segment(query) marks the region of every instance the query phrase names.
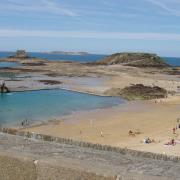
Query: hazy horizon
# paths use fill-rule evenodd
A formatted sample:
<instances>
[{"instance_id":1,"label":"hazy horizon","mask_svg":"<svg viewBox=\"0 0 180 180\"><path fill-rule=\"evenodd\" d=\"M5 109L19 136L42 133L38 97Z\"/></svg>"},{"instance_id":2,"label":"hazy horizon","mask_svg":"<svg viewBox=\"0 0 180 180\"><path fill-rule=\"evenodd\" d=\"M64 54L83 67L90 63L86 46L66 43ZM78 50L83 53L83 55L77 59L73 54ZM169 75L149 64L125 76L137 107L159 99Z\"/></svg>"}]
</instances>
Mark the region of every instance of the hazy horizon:
<instances>
[{"instance_id":1,"label":"hazy horizon","mask_svg":"<svg viewBox=\"0 0 180 180\"><path fill-rule=\"evenodd\" d=\"M103 55L101 56L105 55L104 56L113 54L118 53L150 53L155 54L161 57L169 57L176 58L180 58L180 54L179 56L169 56L171 55L167 56L169 55L166 56L160 55L156 53L151 52L147 52L143 51L145 52L135 51L124 51L109 53L110 54L106 53L107 54L103 53L105 54L101 53L96 53L85 51L70 51L54 50L50 51L46 50L42 51L28 51L24 50L28 53L50 53L57 52L72 53L70 52L75 53L81 53L79 52L87 53L89 55ZM5 51L0 50L0 53L15 53L17 50L21 50L22 49L18 49L16 50L3 50Z\"/></svg>"}]
</instances>

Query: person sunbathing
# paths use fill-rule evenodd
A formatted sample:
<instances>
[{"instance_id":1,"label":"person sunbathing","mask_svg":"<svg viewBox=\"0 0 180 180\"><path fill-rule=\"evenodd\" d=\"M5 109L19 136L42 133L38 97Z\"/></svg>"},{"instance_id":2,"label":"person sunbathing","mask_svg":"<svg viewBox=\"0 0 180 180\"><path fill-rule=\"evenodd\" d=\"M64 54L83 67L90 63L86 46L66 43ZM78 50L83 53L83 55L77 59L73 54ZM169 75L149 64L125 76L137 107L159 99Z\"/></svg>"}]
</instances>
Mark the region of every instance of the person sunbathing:
<instances>
[{"instance_id":1,"label":"person sunbathing","mask_svg":"<svg viewBox=\"0 0 180 180\"><path fill-rule=\"evenodd\" d=\"M154 139L150 139L149 137L147 138L145 138L143 142L147 144L154 143L155 143L155 140Z\"/></svg>"},{"instance_id":2,"label":"person sunbathing","mask_svg":"<svg viewBox=\"0 0 180 180\"><path fill-rule=\"evenodd\" d=\"M129 134L128 132L129 136L135 136L135 133L133 131L129 130Z\"/></svg>"},{"instance_id":3,"label":"person sunbathing","mask_svg":"<svg viewBox=\"0 0 180 180\"><path fill-rule=\"evenodd\" d=\"M165 145L172 145L172 146L176 145L176 143L174 139L171 139L170 141L164 144Z\"/></svg>"}]
</instances>

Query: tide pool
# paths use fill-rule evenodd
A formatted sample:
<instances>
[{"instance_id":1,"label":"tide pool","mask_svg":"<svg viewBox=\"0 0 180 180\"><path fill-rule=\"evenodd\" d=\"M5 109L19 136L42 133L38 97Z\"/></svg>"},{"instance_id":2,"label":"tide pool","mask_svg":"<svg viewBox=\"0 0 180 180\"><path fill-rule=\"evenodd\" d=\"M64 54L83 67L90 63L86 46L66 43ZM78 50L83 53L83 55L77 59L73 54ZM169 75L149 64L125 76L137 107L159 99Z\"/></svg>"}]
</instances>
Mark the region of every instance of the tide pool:
<instances>
[{"instance_id":1,"label":"tide pool","mask_svg":"<svg viewBox=\"0 0 180 180\"><path fill-rule=\"evenodd\" d=\"M6 94L0 94L0 124L3 126L19 126L23 120L27 119L34 122L46 120L52 120L60 116L64 115L69 114L75 111L83 111L114 106L124 103L124 100L119 98L113 97L103 97L74 92L70 91L62 90L39 90L41 91L18 92Z\"/></svg>"},{"instance_id":2,"label":"tide pool","mask_svg":"<svg viewBox=\"0 0 180 180\"><path fill-rule=\"evenodd\" d=\"M15 62L0 62L0 68L4 68L13 67L20 66L20 64Z\"/></svg>"}]
</instances>

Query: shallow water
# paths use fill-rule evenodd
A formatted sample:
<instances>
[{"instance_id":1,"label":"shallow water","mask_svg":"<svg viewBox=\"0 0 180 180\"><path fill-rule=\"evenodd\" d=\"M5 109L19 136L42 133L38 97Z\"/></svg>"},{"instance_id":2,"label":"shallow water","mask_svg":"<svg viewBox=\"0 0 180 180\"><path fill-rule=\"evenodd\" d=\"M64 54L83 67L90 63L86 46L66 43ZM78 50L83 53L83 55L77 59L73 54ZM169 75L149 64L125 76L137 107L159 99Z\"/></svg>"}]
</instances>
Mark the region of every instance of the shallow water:
<instances>
[{"instance_id":1,"label":"shallow water","mask_svg":"<svg viewBox=\"0 0 180 180\"><path fill-rule=\"evenodd\" d=\"M20 65L19 63L13 62L0 62L0 68L5 68L12 67L16 67Z\"/></svg>"},{"instance_id":2,"label":"shallow water","mask_svg":"<svg viewBox=\"0 0 180 180\"><path fill-rule=\"evenodd\" d=\"M20 125L23 120L27 119L34 122L38 121L47 120L54 120L56 117L72 113L72 112L77 111L90 110L100 108L104 108L113 106L118 105L125 102L122 99L113 97L103 97L90 95L86 94L63 90L41 90L39 91L35 91L23 92L4 94L0 94L0 124L4 126L13 125Z\"/></svg>"}]
</instances>

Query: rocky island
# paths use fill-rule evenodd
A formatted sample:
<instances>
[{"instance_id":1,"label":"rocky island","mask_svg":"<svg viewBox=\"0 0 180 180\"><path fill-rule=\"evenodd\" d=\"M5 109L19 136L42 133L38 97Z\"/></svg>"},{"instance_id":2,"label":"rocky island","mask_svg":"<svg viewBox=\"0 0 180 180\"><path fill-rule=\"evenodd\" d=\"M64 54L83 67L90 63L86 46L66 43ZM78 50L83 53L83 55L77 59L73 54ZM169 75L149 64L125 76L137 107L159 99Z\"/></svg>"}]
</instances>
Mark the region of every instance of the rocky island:
<instances>
[{"instance_id":1,"label":"rocky island","mask_svg":"<svg viewBox=\"0 0 180 180\"><path fill-rule=\"evenodd\" d=\"M105 57L105 58L94 63L91 64L100 65L111 65L120 64L125 66L142 67L152 67L163 68L170 67L170 65L169 65L163 61L164 60L155 54L145 53L118 53Z\"/></svg>"},{"instance_id":2,"label":"rocky island","mask_svg":"<svg viewBox=\"0 0 180 180\"><path fill-rule=\"evenodd\" d=\"M24 50L17 50L15 54L15 55L8 57L11 58L15 58L24 59L28 59L29 57L26 51Z\"/></svg>"},{"instance_id":3,"label":"rocky island","mask_svg":"<svg viewBox=\"0 0 180 180\"><path fill-rule=\"evenodd\" d=\"M172 67L166 63L158 56L154 54L142 53L118 53L108 56L103 59L96 62L90 63L84 63L64 61L50 61L38 58L29 57L25 51L19 49L15 55L7 58L4 58L3 61L12 61L12 60L21 64L21 66L12 68L1 68L0 71L2 73L9 72L19 74L30 73L32 77L29 79L25 78L15 83L9 79L8 84L9 88L16 91L23 90L43 88L67 87L69 89L76 90L89 93L101 95L107 95L113 96L122 95L122 97L125 92L127 98L127 90L129 89L131 93L131 98L133 95L135 99L142 98L136 93L137 88L140 87L137 91L141 93L144 92L143 99L161 98L166 96L166 93L162 93L165 95L156 95L160 92L155 92L161 90L164 92L176 92L179 85L179 81L174 81L175 85L171 87L172 80L178 76L179 69L177 67L176 69ZM91 87L88 83L88 79L94 78L94 81L101 80L103 83L99 89ZM81 83L77 85L78 79L87 79L87 83L86 87L82 87ZM36 81L36 87L28 86L28 81ZM42 83L48 81L61 82L60 84L56 84L56 83L51 86L48 83ZM41 79L33 80L33 73L37 76L41 75ZM76 81L76 83L68 83L69 80ZM139 86L133 86L131 85L142 84L142 87ZM149 92L152 95L144 95ZM20 87L24 86L24 88L19 88L18 83ZM133 92L132 89L136 89ZM153 88L155 86L158 88ZM149 87L149 90L146 89ZM26 84L25 86L22 84Z\"/></svg>"}]
</instances>

